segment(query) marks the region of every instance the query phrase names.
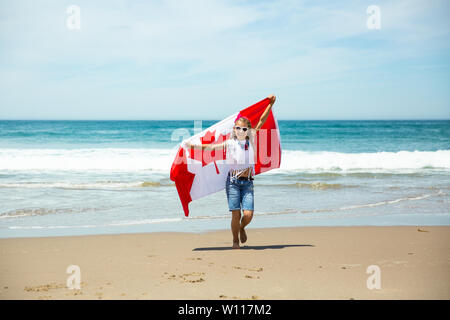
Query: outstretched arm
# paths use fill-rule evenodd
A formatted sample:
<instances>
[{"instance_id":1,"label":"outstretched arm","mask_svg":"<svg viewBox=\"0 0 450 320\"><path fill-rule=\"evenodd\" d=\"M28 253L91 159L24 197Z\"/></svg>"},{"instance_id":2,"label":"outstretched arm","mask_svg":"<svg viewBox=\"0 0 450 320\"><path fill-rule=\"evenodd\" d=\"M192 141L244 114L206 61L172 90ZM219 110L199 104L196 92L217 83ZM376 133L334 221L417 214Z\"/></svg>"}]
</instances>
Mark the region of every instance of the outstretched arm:
<instances>
[{"instance_id":1,"label":"outstretched arm","mask_svg":"<svg viewBox=\"0 0 450 320\"><path fill-rule=\"evenodd\" d=\"M189 149L190 148L205 150L215 150L224 148L225 142L220 143L216 144L193 144L190 142L186 142L185 145L185 147Z\"/></svg>"},{"instance_id":2,"label":"outstretched arm","mask_svg":"<svg viewBox=\"0 0 450 320\"><path fill-rule=\"evenodd\" d=\"M268 97L271 101L262 115L255 129L257 131L262 127L267 119L268 116L272 107L275 102L276 98L275 95L269 95Z\"/></svg>"}]
</instances>

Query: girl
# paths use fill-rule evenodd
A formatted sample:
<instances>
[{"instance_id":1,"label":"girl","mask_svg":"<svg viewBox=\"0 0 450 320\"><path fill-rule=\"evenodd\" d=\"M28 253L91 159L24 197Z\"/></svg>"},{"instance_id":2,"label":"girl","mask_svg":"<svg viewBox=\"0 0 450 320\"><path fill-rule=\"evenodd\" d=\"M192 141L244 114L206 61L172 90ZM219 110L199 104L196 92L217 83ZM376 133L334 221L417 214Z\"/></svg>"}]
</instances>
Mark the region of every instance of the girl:
<instances>
[{"instance_id":1,"label":"girl","mask_svg":"<svg viewBox=\"0 0 450 320\"><path fill-rule=\"evenodd\" d=\"M242 116L236 119L233 129L233 133L231 137L222 143L213 145L207 144L195 145L189 142L186 143L187 148L193 148L205 150L213 150L227 148L227 161L231 161L231 168L228 174L226 184L226 192L229 209L232 213L231 228L233 239L233 249L240 249L239 242L246 243L247 239L245 228L251 221L253 217L254 207L253 184L254 163L256 152L255 144L256 132L263 126L276 99L274 95L267 96L271 101L262 115L256 127L252 129L250 120ZM241 207L243 212L243 216L241 221Z\"/></svg>"}]
</instances>

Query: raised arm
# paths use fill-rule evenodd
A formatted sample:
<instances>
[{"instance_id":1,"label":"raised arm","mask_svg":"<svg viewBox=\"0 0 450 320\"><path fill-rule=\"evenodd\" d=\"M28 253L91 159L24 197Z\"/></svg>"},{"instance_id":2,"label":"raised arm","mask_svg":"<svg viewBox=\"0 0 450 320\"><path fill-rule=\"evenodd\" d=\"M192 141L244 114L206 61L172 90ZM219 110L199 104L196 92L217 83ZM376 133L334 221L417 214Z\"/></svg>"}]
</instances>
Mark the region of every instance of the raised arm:
<instances>
[{"instance_id":1,"label":"raised arm","mask_svg":"<svg viewBox=\"0 0 450 320\"><path fill-rule=\"evenodd\" d=\"M272 107L275 102L276 98L275 95L269 95L268 97L271 101L262 115L256 127L255 128L256 131L255 132L259 130L264 124L267 119L268 116Z\"/></svg>"}]
</instances>

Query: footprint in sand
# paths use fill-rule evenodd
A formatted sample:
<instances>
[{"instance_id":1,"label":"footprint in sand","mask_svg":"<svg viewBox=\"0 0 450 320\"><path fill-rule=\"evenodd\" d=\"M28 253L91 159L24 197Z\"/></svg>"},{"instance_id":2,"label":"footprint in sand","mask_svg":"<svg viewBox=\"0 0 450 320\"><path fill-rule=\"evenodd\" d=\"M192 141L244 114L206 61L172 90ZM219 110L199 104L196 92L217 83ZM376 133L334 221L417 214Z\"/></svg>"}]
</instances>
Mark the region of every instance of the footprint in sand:
<instances>
[{"instance_id":1,"label":"footprint in sand","mask_svg":"<svg viewBox=\"0 0 450 320\"><path fill-rule=\"evenodd\" d=\"M238 266L233 266L234 269L247 270L247 271L262 272L263 270L263 268L262 267L254 268L246 268Z\"/></svg>"},{"instance_id":2,"label":"footprint in sand","mask_svg":"<svg viewBox=\"0 0 450 320\"><path fill-rule=\"evenodd\" d=\"M254 277L256 276L245 275L245 278L252 279L258 279L261 277L258 276Z\"/></svg>"},{"instance_id":3,"label":"footprint in sand","mask_svg":"<svg viewBox=\"0 0 450 320\"><path fill-rule=\"evenodd\" d=\"M225 295L220 295L219 298L226 299L235 299L242 300L242 298L236 296L230 297L229 297Z\"/></svg>"},{"instance_id":4,"label":"footprint in sand","mask_svg":"<svg viewBox=\"0 0 450 320\"><path fill-rule=\"evenodd\" d=\"M206 280L200 276L205 276L205 273L201 272L196 272L181 274L182 275L169 274L166 272L164 273L167 280L179 280L180 282L189 283L196 283L203 282Z\"/></svg>"},{"instance_id":5,"label":"footprint in sand","mask_svg":"<svg viewBox=\"0 0 450 320\"><path fill-rule=\"evenodd\" d=\"M356 267L360 267L363 265L359 264L341 264L340 267L341 265L341 269L350 269Z\"/></svg>"},{"instance_id":6,"label":"footprint in sand","mask_svg":"<svg viewBox=\"0 0 450 320\"><path fill-rule=\"evenodd\" d=\"M180 275L181 279L185 282L194 283L203 282L206 280L201 277L201 276L205 274L201 272L192 272L194 273L189 273Z\"/></svg>"},{"instance_id":7,"label":"footprint in sand","mask_svg":"<svg viewBox=\"0 0 450 320\"><path fill-rule=\"evenodd\" d=\"M26 286L24 289L24 291L31 292L45 292L54 289L59 289L66 288L66 285L64 284L49 283L49 284L34 286Z\"/></svg>"},{"instance_id":8,"label":"footprint in sand","mask_svg":"<svg viewBox=\"0 0 450 320\"><path fill-rule=\"evenodd\" d=\"M248 300L257 300L260 298L256 295L252 295L251 298L243 298L235 296L231 297L229 297L223 294L219 295L219 298L224 299L232 299L245 300L243 299Z\"/></svg>"}]
</instances>

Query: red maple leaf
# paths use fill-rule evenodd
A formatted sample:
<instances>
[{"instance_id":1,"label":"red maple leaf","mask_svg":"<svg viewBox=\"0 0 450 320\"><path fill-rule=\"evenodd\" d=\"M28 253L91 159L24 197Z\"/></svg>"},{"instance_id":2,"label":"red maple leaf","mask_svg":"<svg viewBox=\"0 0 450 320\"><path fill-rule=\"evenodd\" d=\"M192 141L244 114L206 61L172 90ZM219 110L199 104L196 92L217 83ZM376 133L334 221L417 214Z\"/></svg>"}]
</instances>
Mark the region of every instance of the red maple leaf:
<instances>
[{"instance_id":1,"label":"red maple leaf","mask_svg":"<svg viewBox=\"0 0 450 320\"><path fill-rule=\"evenodd\" d=\"M207 165L212 162L214 162L217 174L219 174L219 170L215 161L220 160L224 160L226 156L225 152L225 148L217 150L205 150L195 149L191 148L189 155L190 158L202 162L202 167ZM201 144L212 144L212 145L221 143L225 141L232 133L225 134L227 135L220 134L217 140L215 138L215 129L212 133L208 130L203 137L200 138Z\"/></svg>"}]
</instances>

